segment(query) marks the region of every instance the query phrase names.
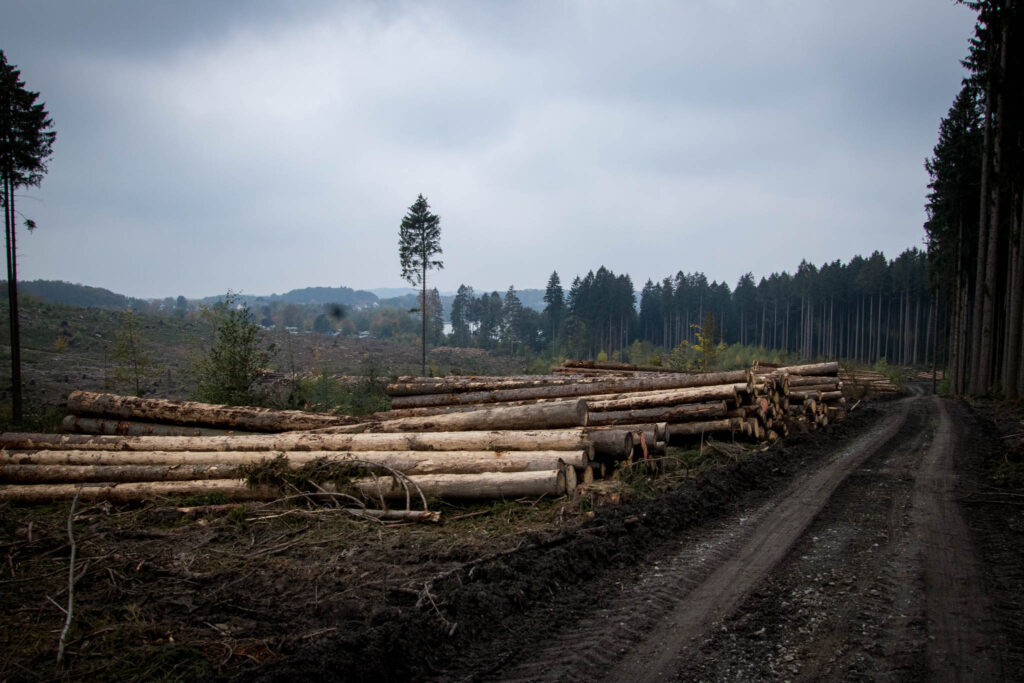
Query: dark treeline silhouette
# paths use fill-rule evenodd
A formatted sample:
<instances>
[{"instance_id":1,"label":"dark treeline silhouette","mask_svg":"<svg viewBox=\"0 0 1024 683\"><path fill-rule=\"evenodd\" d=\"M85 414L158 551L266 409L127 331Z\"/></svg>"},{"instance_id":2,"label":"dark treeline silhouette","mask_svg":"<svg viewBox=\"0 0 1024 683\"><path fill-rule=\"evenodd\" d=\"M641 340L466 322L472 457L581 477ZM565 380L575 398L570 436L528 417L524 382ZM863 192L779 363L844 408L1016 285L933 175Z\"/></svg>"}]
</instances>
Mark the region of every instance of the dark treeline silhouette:
<instances>
[{"instance_id":1,"label":"dark treeline silhouette","mask_svg":"<svg viewBox=\"0 0 1024 683\"><path fill-rule=\"evenodd\" d=\"M496 292L476 296L471 287L461 286L452 305L450 345L497 348L506 342L511 352L517 348L592 359L602 352L628 360L629 347L637 341L668 351L682 343L695 344L698 330L710 319L719 333L716 342L749 345L799 354L802 358L837 357L872 363L882 359L899 364L922 364L931 361L936 347L932 333L938 312L928 285L928 265L925 253L913 247L890 261L879 251L866 258L857 255L847 263L837 261L818 267L803 261L795 273L774 273L756 283L752 273L742 276L733 290L724 282L709 281L703 273L678 273L657 283L649 279L637 297L631 278L602 267L574 279L566 293L557 272L550 277L544 296L546 306L541 313L509 304L516 294L511 287L504 297Z\"/></svg>"},{"instance_id":2,"label":"dark treeline silhouette","mask_svg":"<svg viewBox=\"0 0 1024 683\"><path fill-rule=\"evenodd\" d=\"M989 0L964 3L979 13L974 35L964 65L969 73L939 129L939 139L926 166L930 176L926 227L931 280L943 309L948 311L940 333L948 350L951 392L957 395L994 393L1015 399L1024 393L1024 315L1024 89L1024 3L1019 0Z\"/></svg>"}]
</instances>

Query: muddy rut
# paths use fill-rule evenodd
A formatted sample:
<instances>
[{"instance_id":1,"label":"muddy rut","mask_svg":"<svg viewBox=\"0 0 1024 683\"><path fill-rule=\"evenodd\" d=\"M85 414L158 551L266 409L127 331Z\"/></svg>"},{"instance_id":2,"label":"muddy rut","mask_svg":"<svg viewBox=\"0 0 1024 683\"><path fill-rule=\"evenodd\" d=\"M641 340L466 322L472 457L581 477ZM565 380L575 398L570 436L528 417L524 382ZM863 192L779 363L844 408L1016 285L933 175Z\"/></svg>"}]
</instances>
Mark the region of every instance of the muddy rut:
<instances>
[{"instance_id":1,"label":"muddy rut","mask_svg":"<svg viewBox=\"0 0 1024 683\"><path fill-rule=\"evenodd\" d=\"M969 531L956 500L955 452L970 446L958 420L951 419L946 402L932 397L914 397L891 403L878 420L825 455L766 498L753 497L723 517L672 536L648 552L644 564L610 570L592 584L588 601L554 598L546 615L542 610L522 623L508 624L509 635L471 646L440 672L439 679L523 681L599 680L616 681L891 678L927 678L933 680L1001 680L1006 674L1000 653L1002 640Z\"/></svg>"}]
</instances>

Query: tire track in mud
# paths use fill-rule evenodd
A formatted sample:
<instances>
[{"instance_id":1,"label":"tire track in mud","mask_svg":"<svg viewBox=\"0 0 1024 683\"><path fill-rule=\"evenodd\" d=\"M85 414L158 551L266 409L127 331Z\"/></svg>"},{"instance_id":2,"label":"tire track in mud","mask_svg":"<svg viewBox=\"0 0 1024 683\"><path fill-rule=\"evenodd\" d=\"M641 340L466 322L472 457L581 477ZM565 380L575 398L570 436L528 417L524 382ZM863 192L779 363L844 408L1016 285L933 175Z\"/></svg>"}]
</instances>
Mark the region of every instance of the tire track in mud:
<instances>
[{"instance_id":1,"label":"tire track in mud","mask_svg":"<svg viewBox=\"0 0 1024 683\"><path fill-rule=\"evenodd\" d=\"M689 652L685 666L678 672L679 680L781 680L920 679L926 670L924 652L927 638L924 613L924 589L920 568L921 542L912 531L912 498L917 476L931 441L931 419L921 402L914 401L901 432L848 477L784 559L736 612Z\"/></svg>"},{"instance_id":2,"label":"tire track in mud","mask_svg":"<svg viewBox=\"0 0 1024 683\"><path fill-rule=\"evenodd\" d=\"M930 678L941 681L976 680L1000 680L1002 676L997 634L991 602L986 592L981 570L968 528L955 499L956 477L953 466L953 454L957 439L944 402L935 397L931 402L938 415L936 434L925 458L913 495L915 529L922 539L928 634L927 658Z\"/></svg>"},{"instance_id":3,"label":"tire track in mud","mask_svg":"<svg viewBox=\"0 0 1024 683\"><path fill-rule=\"evenodd\" d=\"M1003 680L1008 669L1002 663L1005 642L992 609L973 544L954 496L956 480L952 467L954 450L964 446L961 429L954 429L942 400L914 399L904 432L850 477L767 581L690 655L677 680L737 680L790 678L796 680Z\"/></svg>"},{"instance_id":4,"label":"tire track in mud","mask_svg":"<svg viewBox=\"0 0 1024 683\"><path fill-rule=\"evenodd\" d=\"M532 652L517 653L518 663L505 665L487 675L475 675L472 680L534 681L557 680L664 680L673 678L680 654L714 623L726 617L783 558L838 485L862 463L897 434L907 417L907 402L894 403L897 409L826 460L825 464L795 479L785 490L762 505L718 524L709 534L707 527L666 546L664 560L655 562L632 583L619 585L604 607L587 611L572 627L551 638Z\"/></svg>"}]
</instances>

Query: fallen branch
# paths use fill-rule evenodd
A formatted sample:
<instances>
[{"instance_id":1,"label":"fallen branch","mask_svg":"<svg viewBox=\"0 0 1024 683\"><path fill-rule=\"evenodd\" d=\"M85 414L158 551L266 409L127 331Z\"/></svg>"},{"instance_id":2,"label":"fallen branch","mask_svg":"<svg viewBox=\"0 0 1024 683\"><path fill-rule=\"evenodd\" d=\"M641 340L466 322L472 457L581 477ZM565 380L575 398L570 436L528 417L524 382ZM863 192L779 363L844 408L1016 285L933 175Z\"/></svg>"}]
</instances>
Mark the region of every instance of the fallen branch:
<instances>
[{"instance_id":1,"label":"fallen branch","mask_svg":"<svg viewBox=\"0 0 1024 683\"><path fill-rule=\"evenodd\" d=\"M73 533L73 518L81 488L72 501L67 520L67 527L70 546L70 559L68 575L68 598L65 623L59 638L58 650L56 659L58 667L62 666L63 662L67 636L73 619L73 610L75 575L74 569L76 560L77 545Z\"/></svg>"}]
</instances>

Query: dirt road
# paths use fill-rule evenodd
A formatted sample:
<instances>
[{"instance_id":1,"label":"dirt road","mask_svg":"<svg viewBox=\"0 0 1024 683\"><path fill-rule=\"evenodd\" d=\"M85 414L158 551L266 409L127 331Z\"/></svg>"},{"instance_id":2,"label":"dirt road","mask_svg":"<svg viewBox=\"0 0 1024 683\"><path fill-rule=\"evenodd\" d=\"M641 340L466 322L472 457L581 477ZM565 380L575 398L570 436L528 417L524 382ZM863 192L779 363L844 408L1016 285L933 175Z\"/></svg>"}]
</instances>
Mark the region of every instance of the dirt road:
<instances>
[{"instance_id":1,"label":"dirt road","mask_svg":"<svg viewBox=\"0 0 1024 683\"><path fill-rule=\"evenodd\" d=\"M582 514L578 504L564 499L509 502L476 510L454 508L445 526L373 525L320 510L247 508L236 514L184 519L165 506L87 506L74 517L78 544L74 622L67 670L54 667L54 646L65 617L60 608L67 586L67 506L0 506L0 680L250 680L481 681L1015 680L1024 666L1024 491L995 486L994 468L1020 462L1022 453L1009 454L1004 437L1021 431L1024 415L923 396L866 404L830 429L790 436L770 448L719 463L663 493Z\"/></svg>"},{"instance_id":2,"label":"dirt road","mask_svg":"<svg viewBox=\"0 0 1024 683\"><path fill-rule=\"evenodd\" d=\"M487 647L505 651L489 658L473 652L442 676L474 680L791 680L852 679L1000 680L1014 677L1005 660L1020 653L1007 645L1006 628L1000 626L979 555L959 503L955 459L975 446L962 405L922 396L890 403L879 419L766 498L752 501L713 523L665 541L646 565L627 567L599 579L586 602L569 600L558 608L575 611L571 619L547 615L561 626L554 630L536 616L533 629L515 626L513 637Z\"/></svg>"}]
</instances>

